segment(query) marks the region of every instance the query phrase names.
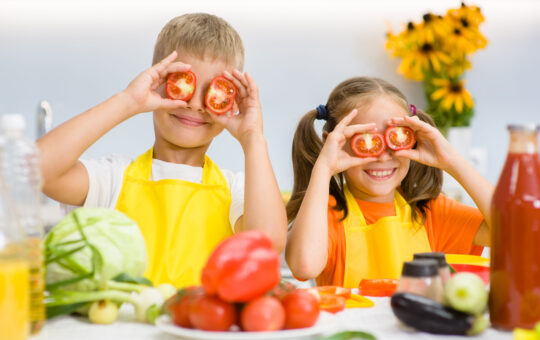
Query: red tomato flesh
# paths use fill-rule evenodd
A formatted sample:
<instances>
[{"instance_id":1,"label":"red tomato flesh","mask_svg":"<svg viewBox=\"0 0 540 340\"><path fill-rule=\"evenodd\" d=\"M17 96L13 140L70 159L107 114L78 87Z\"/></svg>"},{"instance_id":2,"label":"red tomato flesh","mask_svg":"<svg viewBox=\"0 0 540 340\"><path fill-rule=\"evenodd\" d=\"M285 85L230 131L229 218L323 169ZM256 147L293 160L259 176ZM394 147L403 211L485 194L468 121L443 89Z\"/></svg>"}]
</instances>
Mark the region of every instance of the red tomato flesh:
<instances>
[{"instance_id":1,"label":"red tomato flesh","mask_svg":"<svg viewBox=\"0 0 540 340\"><path fill-rule=\"evenodd\" d=\"M382 154L385 148L384 136L380 133L361 133L353 136L351 140L351 147L354 154L359 157L376 157Z\"/></svg>"},{"instance_id":2,"label":"red tomato flesh","mask_svg":"<svg viewBox=\"0 0 540 340\"><path fill-rule=\"evenodd\" d=\"M414 132L411 128L404 126L393 126L387 128L385 132L385 140L386 144L390 149L394 150L398 150L409 149L413 147L416 142Z\"/></svg>"},{"instance_id":3,"label":"red tomato flesh","mask_svg":"<svg viewBox=\"0 0 540 340\"><path fill-rule=\"evenodd\" d=\"M178 100L187 101L191 99L195 91L196 85L196 77L194 73L190 71L185 72L178 72L169 74L165 87L165 91L167 96L171 99Z\"/></svg>"},{"instance_id":4,"label":"red tomato flesh","mask_svg":"<svg viewBox=\"0 0 540 340\"><path fill-rule=\"evenodd\" d=\"M243 309L240 316L242 329L246 331L273 331L282 329L285 324L285 310L282 304L277 298L269 296L262 296L247 303Z\"/></svg>"},{"instance_id":5,"label":"red tomato flesh","mask_svg":"<svg viewBox=\"0 0 540 340\"><path fill-rule=\"evenodd\" d=\"M207 91L205 99L205 103L207 108L213 113L218 115L222 115L226 113L231 110L234 104L235 99L237 92L235 85L231 81L226 78L222 76L216 76L212 81Z\"/></svg>"}]
</instances>

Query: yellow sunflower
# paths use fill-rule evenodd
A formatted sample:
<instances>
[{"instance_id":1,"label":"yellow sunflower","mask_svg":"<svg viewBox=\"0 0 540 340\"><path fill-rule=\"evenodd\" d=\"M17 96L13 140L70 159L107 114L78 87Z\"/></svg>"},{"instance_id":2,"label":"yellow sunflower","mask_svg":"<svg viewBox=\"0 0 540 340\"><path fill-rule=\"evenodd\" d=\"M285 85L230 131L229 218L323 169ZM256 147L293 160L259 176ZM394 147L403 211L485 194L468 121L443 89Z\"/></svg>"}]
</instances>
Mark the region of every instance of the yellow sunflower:
<instances>
[{"instance_id":1,"label":"yellow sunflower","mask_svg":"<svg viewBox=\"0 0 540 340\"><path fill-rule=\"evenodd\" d=\"M420 41L426 43L434 43L438 39L446 36L451 30L449 23L442 17L431 13L428 13L423 16L423 22L419 25L418 29L419 33Z\"/></svg>"},{"instance_id":2,"label":"yellow sunflower","mask_svg":"<svg viewBox=\"0 0 540 340\"><path fill-rule=\"evenodd\" d=\"M484 18L478 7L466 7L462 7L458 9L449 10L446 16L447 20L451 23L454 29L458 29L460 31L460 35L470 41L476 49L484 48L487 44L487 39L483 36L479 30L479 23L483 22Z\"/></svg>"},{"instance_id":3,"label":"yellow sunflower","mask_svg":"<svg viewBox=\"0 0 540 340\"><path fill-rule=\"evenodd\" d=\"M477 43L477 37L469 30L465 30L456 26L448 35L445 40L445 50L450 52L450 54L459 55L472 53L478 49Z\"/></svg>"},{"instance_id":4,"label":"yellow sunflower","mask_svg":"<svg viewBox=\"0 0 540 340\"><path fill-rule=\"evenodd\" d=\"M438 73L441 71L442 65L448 64L451 60L447 54L435 48L433 44L427 43L422 43L424 44L414 46L409 53L403 56L402 63L400 64L399 71L406 76L410 75L412 79L419 80L423 80L424 78L423 71L428 71L432 70Z\"/></svg>"},{"instance_id":5,"label":"yellow sunflower","mask_svg":"<svg viewBox=\"0 0 540 340\"><path fill-rule=\"evenodd\" d=\"M386 43L385 48L392 52L392 56L401 57L408 53L411 45L416 43L418 40L418 36L419 32L415 24L410 21L403 30L397 35L393 33L391 28L389 24Z\"/></svg>"},{"instance_id":6,"label":"yellow sunflower","mask_svg":"<svg viewBox=\"0 0 540 340\"><path fill-rule=\"evenodd\" d=\"M431 94L431 100L441 100L441 107L446 110L450 110L454 106L456 112L459 113L463 112L464 106L471 108L475 105L469 91L465 89L463 80L458 81L454 81L447 79L438 78L432 80L432 84L439 88Z\"/></svg>"},{"instance_id":7,"label":"yellow sunflower","mask_svg":"<svg viewBox=\"0 0 540 340\"><path fill-rule=\"evenodd\" d=\"M460 20L464 19L468 21L472 25L477 26L481 23L485 21L485 19L479 7L475 6L468 6L463 3L462 2L460 8L454 9L450 9L447 11L447 15L455 20Z\"/></svg>"}]
</instances>

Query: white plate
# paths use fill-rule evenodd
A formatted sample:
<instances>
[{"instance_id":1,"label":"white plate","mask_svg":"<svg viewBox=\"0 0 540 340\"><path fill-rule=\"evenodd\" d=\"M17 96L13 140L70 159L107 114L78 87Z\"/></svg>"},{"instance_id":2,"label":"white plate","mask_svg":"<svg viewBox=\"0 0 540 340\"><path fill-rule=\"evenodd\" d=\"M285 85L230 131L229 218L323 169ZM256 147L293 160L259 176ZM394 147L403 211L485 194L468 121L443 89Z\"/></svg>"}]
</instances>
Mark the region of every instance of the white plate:
<instances>
[{"instance_id":1,"label":"white plate","mask_svg":"<svg viewBox=\"0 0 540 340\"><path fill-rule=\"evenodd\" d=\"M221 332L205 331L180 327L173 324L169 316L163 315L157 318L155 324L161 330L167 333L191 339L212 340L224 340L259 339L295 339L314 336L327 332L336 326L334 315L326 312L321 312L318 321L314 326L308 328L262 332L249 332L237 331Z\"/></svg>"}]
</instances>

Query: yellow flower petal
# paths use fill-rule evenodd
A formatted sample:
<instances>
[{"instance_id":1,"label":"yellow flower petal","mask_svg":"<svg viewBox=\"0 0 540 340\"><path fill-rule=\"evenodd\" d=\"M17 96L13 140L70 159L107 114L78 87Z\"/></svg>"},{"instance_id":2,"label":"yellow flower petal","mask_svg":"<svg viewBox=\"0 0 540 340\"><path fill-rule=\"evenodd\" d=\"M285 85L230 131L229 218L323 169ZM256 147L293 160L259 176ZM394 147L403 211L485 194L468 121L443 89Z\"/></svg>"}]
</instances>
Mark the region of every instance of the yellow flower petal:
<instances>
[{"instance_id":1,"label":"yellow flower petal","mask_svg":"<svg viewBox=\"0 0 540 340\"><path fill-rule=\"evenodd\" d=\"M442 101L441 103L441 107L445 110L450 110L451 106L452 108L453 100L453 96L451 95L447 95Z\"/></svg>"},{"instance_id":2,"label":"yellow flower petal","mask_svg":"<svg viewBox=\"0 0 540 340\"><path fill-rule=\"evenodd\" d=\"M456 94L455 97L455 102L454 107L455 105L456 110L458 113L462 113L463 109L463 100L462 96Z\"/></svg>"},{"instance_id":3,"label":"yellow flower petal","mask_svg":"<svg viewBox=\"0 0 540 340\"><path fill-rule=\"evenodd\" d=\"M472 108L474 105L474 103L471 95L469 91L465 89L464 88L463 94L463 98L466 105L468 107Z\"/></svg>"},{"instance_id":4,"label":"yellow flower petal","mask_svg":"<svg viewBox=\"0 0 540 340\"><path fill-rule=\"evenodd\" d=\"M448 92L447 88L444 88L444 87L434 91L431 95L431 99L434 100L438 100L445 96Z\"/></svg>"}]
</instances>

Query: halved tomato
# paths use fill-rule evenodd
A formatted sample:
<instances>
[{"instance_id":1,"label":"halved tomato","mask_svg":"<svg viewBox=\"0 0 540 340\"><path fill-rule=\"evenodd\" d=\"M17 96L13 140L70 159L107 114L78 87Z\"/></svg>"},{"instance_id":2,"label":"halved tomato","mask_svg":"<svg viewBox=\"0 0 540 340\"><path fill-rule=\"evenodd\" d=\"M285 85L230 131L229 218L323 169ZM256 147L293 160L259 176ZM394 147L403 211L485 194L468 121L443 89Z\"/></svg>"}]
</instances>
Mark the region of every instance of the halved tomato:
<instances>
[{"instance_id":1,"label":"halved tomato","mask_svg":"<svg viewBox=\"0 0 540 340\"><path fill-rule=\"evenodd\" d=\"M308 288L308 290L313 290L317 291L320 295L330 295L341 296L347 299L351 296L351 290L352 289L339 286L316 286L318 287Z\"/></svg>"},{"instance_id":2,"label":"halved tomato","mask_svg":"<svg viewBox=\"0 0 540 340\"><path fill-rule=\"evenodd\" d=\"M358 157L376 157L383 153L385 147L384 136L380 133L361 133L353 136L351 140L351 144L352 150Z\"/></svg>"},{"instance_id":3,"label":"halved tomato","mask_svg":"<svg viewBox=\"0 0 540 340\"><path fill-rule=\"evenodd\" d=\"M319 304L320 310L326 311L332 313L336 313L341 311L345 309L346 305L346 298L342 296L333 295L329 294L321 294L320 297Z\"/></svg>"},{"instance_id":4,"label":"halved tomato","mask_svg":"<svg viewBox=\"0 0 540 340\"><path fill-rule=\"evenodd\" d=\"M404 126L393 126L387 128L385 132L385 140L386 144L390 149L394 150L398 150L409 149L413 147L416 141L415 137L414 132L411 128Z\"/></svg>"},{"instance_id":5,"label":"halved tomato","mask_svg":"<svg viewBox=\"0 0 540 340\"><path fill-rule=\"evenodd\" d=\"M185 72L178 72L169 74L165 87L165 91L167 96L171 99L178 100L187 101L191 99L195 91L196 85L196 77L194 73L190 71Z\"/></svg>"},{"instance_id":6,"label":"halved tomato","mask_svg":"<svg viewBox=\"0 0 540 340\"><path fill-rule=\"evenodd\" d=\"M212 112L218 115L224 114L231 110L234 104L235 99L237 92L235 85L231 81L226 78L222 76L216 76L212 81L207 91L205 99L205 103L207 108Z\"/></svg>"}]
</instances>

